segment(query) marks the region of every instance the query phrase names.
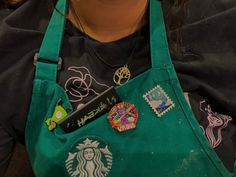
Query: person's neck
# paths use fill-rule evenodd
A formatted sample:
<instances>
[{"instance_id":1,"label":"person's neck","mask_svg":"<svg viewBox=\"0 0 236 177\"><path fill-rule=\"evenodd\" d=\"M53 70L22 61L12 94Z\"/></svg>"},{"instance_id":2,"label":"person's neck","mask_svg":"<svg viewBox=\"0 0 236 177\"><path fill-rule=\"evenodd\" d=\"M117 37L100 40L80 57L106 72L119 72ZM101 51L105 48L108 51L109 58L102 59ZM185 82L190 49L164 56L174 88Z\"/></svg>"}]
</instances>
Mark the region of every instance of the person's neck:
<instances>
[{"instance_id":1,"label":"person's neck","mask_svg":"<svg viewBox=\"0 0 236 177\"><path fill-rule=\"evenodd\" d=\"M133 33L139 29L145 22L144 18L147 7L148 0L71 0L70 5L68 16L69 20L77 27L88 35L93 38L99 41L103 42L107 42L114 41L129 35ZM73 7L79 17L81 24L78 21L71 7L72 5ZM81 28L81 25L84 26Z\"/></svg>"}]
</instances>

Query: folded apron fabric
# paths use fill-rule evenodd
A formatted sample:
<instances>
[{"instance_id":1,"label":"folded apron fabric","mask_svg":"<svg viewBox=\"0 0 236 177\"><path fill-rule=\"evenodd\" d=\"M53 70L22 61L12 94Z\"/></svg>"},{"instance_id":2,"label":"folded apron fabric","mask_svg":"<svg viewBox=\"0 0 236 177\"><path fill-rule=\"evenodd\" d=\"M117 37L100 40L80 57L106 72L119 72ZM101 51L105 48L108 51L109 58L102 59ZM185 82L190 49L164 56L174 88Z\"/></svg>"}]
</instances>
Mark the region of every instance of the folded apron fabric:
<instances>
[{"instance_id":1,"label":"folded apron fabric","mask_svg":"<svg viewBox=\"0 0 236 177\"><path fill-rule=\"evenodd\" d=\"M128 82L116 88L116 91L123 102L134 105L138 117L136 127L127 131L119 132L111 126L108 119L109 113L105 114L88 124L70 133L65 133L58 125L53 131L49 131L45 122L47 118L52 117L59 99L64 110L72 110L72 106L63 88L56 83L57 71L59 63L59 58L63 37L65 18L67 11L67 4L66 0L59 0L50 22L38 55L39 60L36 63L36 67L31 104L26 127L26 144L34 172L37 177L128 177L229 177L236 176L226 169L205 137L184 96L170 58L161 5L160 1L154 0L150 0L150 39L152 68L132 79Z\"/></svg>"}]
</instances>

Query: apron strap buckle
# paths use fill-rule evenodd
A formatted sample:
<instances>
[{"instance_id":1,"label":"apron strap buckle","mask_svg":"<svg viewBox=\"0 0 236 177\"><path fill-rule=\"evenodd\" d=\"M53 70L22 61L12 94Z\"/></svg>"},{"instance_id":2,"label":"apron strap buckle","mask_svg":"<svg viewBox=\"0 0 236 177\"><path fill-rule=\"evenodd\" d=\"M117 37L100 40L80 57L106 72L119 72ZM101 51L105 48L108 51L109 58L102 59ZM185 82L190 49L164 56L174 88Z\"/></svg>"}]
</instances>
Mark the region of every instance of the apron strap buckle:
<instances>
[{"instance_id":1,"label":"apron strap buckle","mask_svg":"<svg viewBox=\"0 0 236 177\"><path fill-rule=\"evenodd\" d=\"M41 62L51 64L56 64L57 66L57 70L61 70L62 66L62 59L60 56L57 61L50 61L52 60L38 58L38 53L35 53L33 63L35 67L37 62Z\"/></svg>"}]
</instances>

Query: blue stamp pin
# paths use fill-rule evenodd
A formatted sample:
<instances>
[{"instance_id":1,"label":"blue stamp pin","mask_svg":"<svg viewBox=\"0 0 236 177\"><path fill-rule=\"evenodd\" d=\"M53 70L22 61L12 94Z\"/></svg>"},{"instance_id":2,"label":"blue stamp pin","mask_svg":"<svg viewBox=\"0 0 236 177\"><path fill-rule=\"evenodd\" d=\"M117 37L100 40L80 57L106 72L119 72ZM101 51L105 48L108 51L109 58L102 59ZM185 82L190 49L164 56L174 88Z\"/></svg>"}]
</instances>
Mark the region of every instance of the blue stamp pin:
<instances>
[{"instance_id":1,"label":"blue stamp pin","mask_svg":"<svg viewBox=\"0 0 236 177\"><path fill-rule=\"evenodd\" d=\"M173 102L169 97L166 92L162 89L160 85L158 85L152 89L145 94L144 93L143 97L152 109L156 114L159 118L160 117L174 107L174 103Z\"/></svg>"}]
</instances>

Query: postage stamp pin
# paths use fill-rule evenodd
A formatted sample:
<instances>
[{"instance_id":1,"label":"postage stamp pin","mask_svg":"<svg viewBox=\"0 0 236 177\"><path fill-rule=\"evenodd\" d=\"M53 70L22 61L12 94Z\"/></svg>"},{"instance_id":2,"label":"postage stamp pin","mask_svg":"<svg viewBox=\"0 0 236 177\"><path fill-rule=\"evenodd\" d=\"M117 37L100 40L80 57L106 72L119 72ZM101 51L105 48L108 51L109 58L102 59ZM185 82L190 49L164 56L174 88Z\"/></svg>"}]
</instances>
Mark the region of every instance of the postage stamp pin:
<instances>
[{"instance_id":1,"label":"postage stamp pin","mask_svg":"<svg viewBox=\"0 0 236 177\"><path fill-rule=\"evenodd\" d=\"M146 101L148 104L156 114L159 118L160 117L170 110L175 106L173 101L169 98L168 94L164 91L160 85L158 85L143 95L143 97Z\"/></svg>"}]
</instances>

